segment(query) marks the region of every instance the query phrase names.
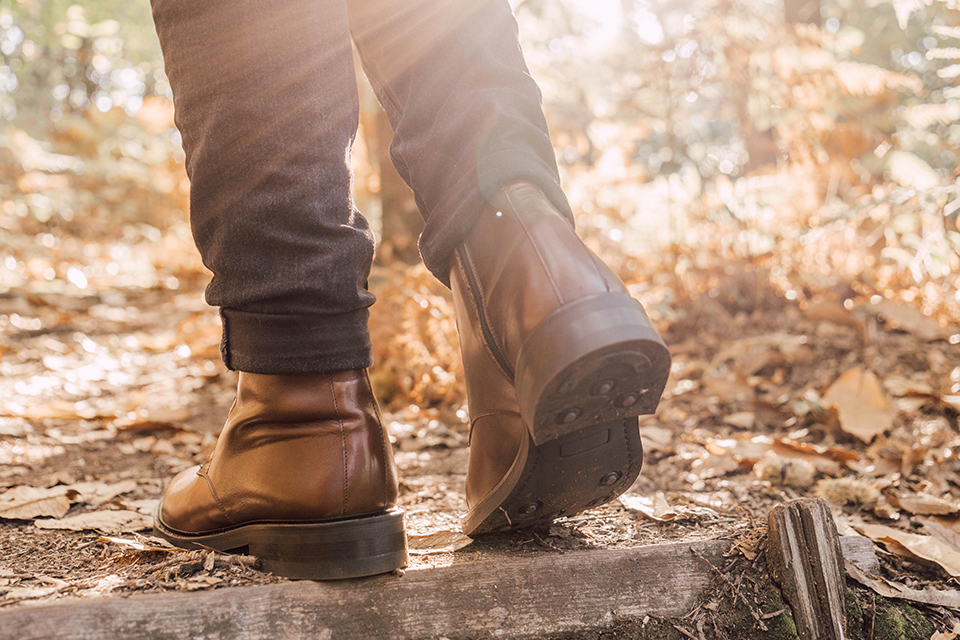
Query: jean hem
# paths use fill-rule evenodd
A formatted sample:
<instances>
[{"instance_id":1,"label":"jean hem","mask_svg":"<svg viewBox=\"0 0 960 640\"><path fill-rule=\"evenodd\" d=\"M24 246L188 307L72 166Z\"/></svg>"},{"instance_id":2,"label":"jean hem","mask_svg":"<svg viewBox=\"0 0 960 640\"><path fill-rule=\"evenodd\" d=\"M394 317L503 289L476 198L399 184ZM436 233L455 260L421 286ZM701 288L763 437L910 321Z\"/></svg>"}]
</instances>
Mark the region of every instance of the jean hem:
<instances>
[{"instance_id":1,"label":"jean hem","mask_svg":"<svg viewBox=\"0 0 960 640\"><path fill-rule=\"evenodd\" d=\"M519 149L497 152L485 158L482 164L486 169L478 181L463 181L449 190L449 195L438 208L443 214L438 216L436 211L430 212L425 229L420 239L420 252L426 268L446 286L450 286L449 274L450 262L456 249L469 234L481 213L506 185L519 181L528 181L538 187L564 217L573 225L574 217L568 201L563 191L555 168L534 153ZM431 224L443 220L446 224Z\"/></svg>"},{"instance_id":2,"label":"jean hem","mask_svg":"<svg viewBox=\"0 0 960 640\"><path fill-rule=\"evenodd\" d=\"M339 371L363 369L372 365L372 351L368 325L369 313L367 309L339 315L289 315L254 313L222 308L223 332L221 355L228 369L252 373L276 375L289 374L333 373Z\"/></svg>"}]
</instances>

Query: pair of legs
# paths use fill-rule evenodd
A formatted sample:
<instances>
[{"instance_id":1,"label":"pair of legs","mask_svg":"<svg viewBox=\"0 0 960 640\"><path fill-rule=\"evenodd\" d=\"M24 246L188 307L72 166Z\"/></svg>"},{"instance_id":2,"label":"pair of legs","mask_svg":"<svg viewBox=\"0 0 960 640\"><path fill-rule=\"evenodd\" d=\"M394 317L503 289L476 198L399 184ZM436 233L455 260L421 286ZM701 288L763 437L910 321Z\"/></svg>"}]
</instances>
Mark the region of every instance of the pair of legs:
<instances>
[{"instance_id":1,"label":"pair of legs","mask_svg":"<svg viewBox=\"0 0 960 640\"><path fill-rule=\"evenodd\" d=\"M312 373L368 367L371 363L366 309L374 302L365 285L374 251L373 234L351 200L350 150L358 127L358 101L351 45L352 34L367 73L396 132L391 155L401 175L413 188L426 224L420 246L427 268L447 282L450 258L490 197L504 185L523 178L537 184L566 216L571 214L562 191L536 85L527 72L517 40L516 26L506 0L209 0L153 0L154 15L175 100L191 184L191 221L197 244L214 277L207 291L208 302L224 310L224 358L230 368L264 374Z\"/></svg>"},{"instance_id":2,"label":"pair of legs","mask_svg":"<svg viewBox=\"0 0 960 640\"><path fill-rule=\"evenodd\" d=\"M180 545L246 550L262 557L269 568L294 577L344 577L393 570L405 561L402 515L396 510L397 474L365 372L371 361L366 309L374 300L365 287L373 252L373 235L351 201L349 157L359 118L350 37L396 133L390 156L413 190L426 224L419 246L427 268L454 290L472 422L465 532L478 533L530 526L598 504L626 490L639 472L641 457L636 415L654 410L669 369L669 356L642 310L612 273L577 240L559 179L536 85L527 73L507 0L241 0L153 0L154 16L174 96L191 182L191 221L199 249L214 275L206 299L222 309L224 362L241 373L238 397L211 460L174 478L157 511L157 532Z\"/></svg>"}]
</instances>

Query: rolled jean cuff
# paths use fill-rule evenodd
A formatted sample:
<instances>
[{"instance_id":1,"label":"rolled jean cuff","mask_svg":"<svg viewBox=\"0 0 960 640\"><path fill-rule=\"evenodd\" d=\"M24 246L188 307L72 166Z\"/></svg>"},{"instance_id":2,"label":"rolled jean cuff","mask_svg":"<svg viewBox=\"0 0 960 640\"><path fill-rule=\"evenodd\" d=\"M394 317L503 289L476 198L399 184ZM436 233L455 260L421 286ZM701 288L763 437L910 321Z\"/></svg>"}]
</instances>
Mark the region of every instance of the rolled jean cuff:
<instances>
[{"instance_id":1,"label":"rolled jean cuff","mask_svg":"<svg viewBox=\"0 0 960 640\"><path fill-rule=\"evenodd\" d=\"M481 212L503 187L513 182L525 180L539 187L559 212L573 224L574 217L568 201L561 187L555 167L534 153L520 150L511 150L489 156L484 164L485 169L479 173L479 185L476 177L471 176L450 187L445 198L430 215L419 243L421 255L427 269L445 285L450 287L449 274L450 262L455 251L472 229Z\"/></svg>"},{"instance_id":2,"label":"rolled jean cuff","mask_svg":"<svg viewBox=\"0 0 960 640\"><path fill-rule=\"evenodd\" d=\"M261 374L292 374L325 373L366 368L372 365L371 341L368 327L369 311L364 309L341 315L282 315L245 312L223 308L219 311L223 322L223 335L220 352L228 369Z\"/></svg>"}]
</instances>

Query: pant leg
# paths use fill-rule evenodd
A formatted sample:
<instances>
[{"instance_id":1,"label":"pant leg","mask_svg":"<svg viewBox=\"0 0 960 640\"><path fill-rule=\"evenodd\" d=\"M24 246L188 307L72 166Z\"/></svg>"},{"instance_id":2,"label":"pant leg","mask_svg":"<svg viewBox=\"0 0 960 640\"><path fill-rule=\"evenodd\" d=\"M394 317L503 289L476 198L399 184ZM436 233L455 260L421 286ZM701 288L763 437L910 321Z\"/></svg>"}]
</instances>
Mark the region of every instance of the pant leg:
<instances>
[{"instance_id":1,"label":"pant leg","mask_svg":"<svg viewBox=\"0 0 960 640\"><path fill-rule=\"evenodd\" d=\"M518 41L517 25L506 0L348 0L352 33L362 58L364 69L389 117L395 132L390 154L400 174L413 189L426 225L419 244L425 265L448 286L448 265L454 250L471 228L484 205L505 185L521 178L537 184L563 214L574 220L562 189L542 107L540 92L527 70Z\"/></svg>"},{"instance_id":2,"label":"pant leg","mask_svg":"<svg viewBox=\"0 0 960 640\"><path fill-rule=\"evenodd\" d=\"M206 292L207 302L220 307L224 324L223 356L228 367L255 373L315 373L366 367L371 364L367 309L375 298L365 289L375 245L370 229L353 205L351 194L350 151L358 124L358 102L345 0L152 0L154 17L171 85L191 183L191 222L198 249L214 276Z\"/></svg>"}]
</instances>

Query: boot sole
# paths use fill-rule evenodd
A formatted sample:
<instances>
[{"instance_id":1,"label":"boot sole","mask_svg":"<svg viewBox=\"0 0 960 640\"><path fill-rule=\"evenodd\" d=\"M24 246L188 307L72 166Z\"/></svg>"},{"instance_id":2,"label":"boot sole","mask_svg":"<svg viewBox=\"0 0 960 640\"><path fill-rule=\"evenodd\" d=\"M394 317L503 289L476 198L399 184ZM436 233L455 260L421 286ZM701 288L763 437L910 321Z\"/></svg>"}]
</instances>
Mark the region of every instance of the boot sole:
<instances>
[{"instance_id":1,"label":"boot sole","mask_svg":"<svg viewBox=\"0 0 960 640\"><path fill-rule=\"evenodd\" d=\"M388 573L407 565L407 550L402 510L395 508L385 513L310 523L252 523L205 534L192 534L175 530L162 523L159 504L154 517L154 533L178 547L186 549L211 549L226 553L244 553L258 557L263 570L292 579L329 580L352 578Z\"/></svg>"},{"instance_id":2,"label":"boot sole","mask_svg":"<svg viewBox=\"0 0 960 640\"><path fill-rule=\"evenodd\" d=\"M523 344L518 357L515 382L520 413L535 445L540 446L547 442L591 427L655 412L670 373L670 355L639 302L627 295L603 293L582 298L564 306L540 322Z\"/></svg>"},{"instance_id":3,"label":"boot sole","mask_svg":"<svg viewBox=\"0 0 960 640\"><path fill-rule=\"evenodd\" d=\"M638 477L642 466L642 447L637 418L627 418L591 426L567 433L537 447L529 437L524 439L511 468L498 485L463 518L462 526L465 533L472 536L534 527L548 523L559 517L574 514L610 501L626 491Z\"/></svg>"}]
</instances>

